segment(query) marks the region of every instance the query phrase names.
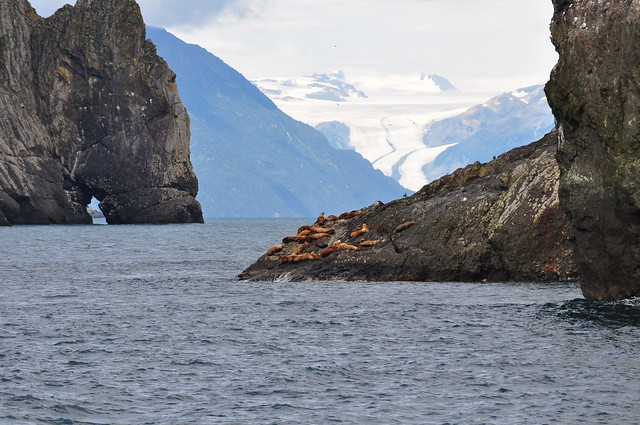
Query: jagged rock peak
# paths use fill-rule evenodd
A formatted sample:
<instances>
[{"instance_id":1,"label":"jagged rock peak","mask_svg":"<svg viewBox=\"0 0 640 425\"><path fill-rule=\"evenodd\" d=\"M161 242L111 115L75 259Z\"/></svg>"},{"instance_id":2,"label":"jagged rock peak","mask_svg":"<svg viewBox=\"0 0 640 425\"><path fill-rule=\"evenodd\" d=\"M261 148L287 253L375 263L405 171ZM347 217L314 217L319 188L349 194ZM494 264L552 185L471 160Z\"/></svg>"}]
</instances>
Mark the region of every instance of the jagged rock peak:
<instances>
[{"instance_id":1,"label":"jagged rock peak","mask_svg":"<svg viewBox=\"0 0 640 425\"><path fill-rule=\"evenodd\" d=\"M174 74L156 53L154 45L146 39L144 23L137 3L132 0L79 0L75 6L65 6L47 19L40 18L26 0L0 0L0 126L0 224L90 223L85 207L93 197L97 198L108 223L202 222L200 204L195 200L197 182L189 157L189 117L179 98Z\"/></svg>"},{"instance_id":2,"label":"jagged rock peak","mask_svg":"<svg viewBox=\"0 0 640 425\"><path fill-rule=\"evenodd\" d=\"M561 171L560 201L570 220L576 258L579 267L583 293L587 298L609 300L640 296L640 142L640 8L640 2L633 0L606 1L602 0L553 0L555 11L551 26L552 40L559 55L559 60L546 87L546 92L557 123L559 144L558 159Z\"/></svg>"}]
</instances>

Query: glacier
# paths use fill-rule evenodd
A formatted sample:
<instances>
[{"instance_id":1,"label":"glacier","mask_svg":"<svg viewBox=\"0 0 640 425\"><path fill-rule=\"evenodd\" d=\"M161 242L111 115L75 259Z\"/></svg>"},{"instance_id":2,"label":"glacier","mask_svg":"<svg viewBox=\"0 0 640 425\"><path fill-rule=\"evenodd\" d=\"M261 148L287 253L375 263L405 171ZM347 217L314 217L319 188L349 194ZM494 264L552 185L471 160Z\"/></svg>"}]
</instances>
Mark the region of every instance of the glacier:
<instances>
[{"instance_id":1,"label":"glacier","mask_svg":"<svg viewBox=\"0 0 640 425\"><path fill-rule=\"evenodd\" d=\"M485 93L462 93L444 77L426 74L347 77L342 71L331 73L318 73L303 77L269 78L253 80L254 84L286 113L316 128L338 149L353 149L386 175L392 177L410 191L416 191L434 179L472 162L485 161L514 147L535 141L552 128L553 119L542 90L542 84L514 90L489 99ZM496 126L508 125L510 130L501 134Z\"/></svg>"}]
</instances>

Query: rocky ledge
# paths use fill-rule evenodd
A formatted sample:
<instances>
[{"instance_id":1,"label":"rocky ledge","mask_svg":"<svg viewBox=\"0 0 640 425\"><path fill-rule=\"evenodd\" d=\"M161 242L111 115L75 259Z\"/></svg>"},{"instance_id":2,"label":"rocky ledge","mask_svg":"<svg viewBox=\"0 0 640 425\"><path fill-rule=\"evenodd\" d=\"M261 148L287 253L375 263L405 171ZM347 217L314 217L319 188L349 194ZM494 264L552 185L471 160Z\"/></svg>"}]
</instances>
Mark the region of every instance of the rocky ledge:
<instances>
[{"instance_id":1,"label":"rocky ledge","mask_svg":"<svg viewBox=\"0 0 640 425\"><path fill-rule=\"evenodd\" d=\"M156 53L155 47L145 36L145 26L137 4L132 0L78 0L75 7L67 5L45 20L38 16L27 0L0 0L0 224L67 224L92 222L86 208L93 196L101 202L100 207L109 223L147 223L202 222L200 204L195 200L197 181L189 159L189 119L178 95L174 74Z\"/></svg>"},{"instance_id":2,"label":"rocky ledge","mask_svg":"<svg viewBox=\"0 0 640 425\"><path fill-rule=\"evenodd\" d=\"M344 214L338 217L321 215L313 225L291 230L292 234L270 249L238 277L247 280L293 280L464 281L553 281L576 278L576 268L570 246L568 223L559 205L558 194L559 170L555 159L556 135L552 132L538 142L511 151L486 164L475 163L431 183L414 195L387 204L377 203L362 210Z\"/></svg>"}]
</instances>

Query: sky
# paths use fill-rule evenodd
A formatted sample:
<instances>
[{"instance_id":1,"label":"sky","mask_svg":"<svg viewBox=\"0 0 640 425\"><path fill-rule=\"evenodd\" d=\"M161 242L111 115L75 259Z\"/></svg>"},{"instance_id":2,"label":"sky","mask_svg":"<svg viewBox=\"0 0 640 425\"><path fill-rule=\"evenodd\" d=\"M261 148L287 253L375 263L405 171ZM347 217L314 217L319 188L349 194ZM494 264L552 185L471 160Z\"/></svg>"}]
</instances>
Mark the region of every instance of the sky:
<instances>
[{"instance_id":1,"label":"sky","mask_svg":"<svg viewBox=\"0 0 640 425\"><path fill-rule=\"evenodd\" d=\"M146 24L165 28L187 42L199 44L251 79L271 77L293 77L340 70L349 75L415 75L423 73L443 75L461 90L496 92L508 91L529 85L546 82L557 57L549 38L549 24L553 11L551 0L183 0L139 0ZM67 2L63 0L30 0L40 15L47 16Z\"/></svg>"}]
</instances>

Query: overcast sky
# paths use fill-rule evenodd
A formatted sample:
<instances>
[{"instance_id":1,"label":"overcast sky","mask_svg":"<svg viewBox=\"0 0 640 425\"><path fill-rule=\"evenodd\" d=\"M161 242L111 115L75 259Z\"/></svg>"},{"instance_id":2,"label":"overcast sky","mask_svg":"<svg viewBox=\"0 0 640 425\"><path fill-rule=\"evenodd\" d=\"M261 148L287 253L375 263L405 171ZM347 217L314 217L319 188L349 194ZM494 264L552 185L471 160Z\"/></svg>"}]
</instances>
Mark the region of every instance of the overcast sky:
<instances>
[{"instance_id":1,"label":"overcast sky","mask_svg":"<svg viewBox=\"0 0 640 425\"><path fill-rule=\"evenodd\" d=\"M294 77L319 72L343 71L348 75L419 74L423 72L442 75L464 90L487 89L506 91L546 81L557 57L549 40L549 23L554 9L549 0L138 0L147 24L164 27L188 42L201 45L250 78L275 77ZM46 17L69 0L31 0L32 5Z\"/></svg>"}]
</instances>

